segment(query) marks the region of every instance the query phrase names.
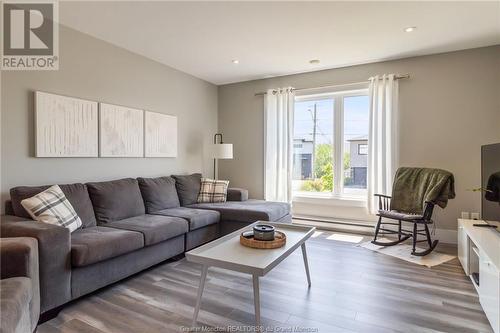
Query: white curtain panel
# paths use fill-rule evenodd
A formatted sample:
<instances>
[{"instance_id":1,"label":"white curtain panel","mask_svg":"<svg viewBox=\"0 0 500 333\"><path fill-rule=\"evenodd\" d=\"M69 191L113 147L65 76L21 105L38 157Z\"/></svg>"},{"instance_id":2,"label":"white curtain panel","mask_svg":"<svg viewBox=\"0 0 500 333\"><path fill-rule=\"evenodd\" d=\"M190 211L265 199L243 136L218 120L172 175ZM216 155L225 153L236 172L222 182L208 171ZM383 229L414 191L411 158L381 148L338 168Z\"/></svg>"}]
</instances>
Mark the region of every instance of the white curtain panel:
<instances>
[{"instance_id":1,"label":"white curtain panel","mask_svg":"<svg viewBox=\"0 0 500 333\"><path fill-rule=\"evenodd\" d=\"M268 90L265 99L265 199L270 201L291 202L292 194L292 177L293 132L294 92L292 87Z\"/></svg>"},{"instance_id":2,"label":"white curtain panel","mask_svg":"<svg viewBox=\"0 0 500 333\"><path fill-rule=\"evenodd\" d=\"M368 208L370 213L375 214L378 208L378 202L375 201L374 194L381 194L390 195L392 190L392 183L395 172L398 165L398 83L393 73L388 75L376 76L370 78L369 91L370 104L369 135L368 174L368 201Z\"/></svg>"}]
</instances>

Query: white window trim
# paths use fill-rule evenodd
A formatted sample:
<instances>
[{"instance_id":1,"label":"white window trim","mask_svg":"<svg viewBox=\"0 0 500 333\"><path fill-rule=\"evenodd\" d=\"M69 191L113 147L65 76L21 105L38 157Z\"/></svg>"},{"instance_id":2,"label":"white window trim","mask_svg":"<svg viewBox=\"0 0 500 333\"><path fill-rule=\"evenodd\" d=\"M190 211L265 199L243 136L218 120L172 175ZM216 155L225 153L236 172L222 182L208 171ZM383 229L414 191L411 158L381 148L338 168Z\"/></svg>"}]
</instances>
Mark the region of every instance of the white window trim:
<instances>
[{"instance_id":1,"label":"white window trim","mask_svg":"<svg viewBox=\"0 0 500 333\"><path fill-rule=\"evenodd\" d=\"M367 200L364 196L349 195L343 193L344 167L343 163L344 149L343 138L344 140L344 107L343 102L345 97L368 96L368 84L363 83L357 84L338 86L327 88L315 88L299 91L295 97L295 102L324 100L334 98L334 118L333 116L334 130L333 169L334 175L343 175L340 177L334 177L333 192L311 192L295 191L292 193L293 201L316 200L341 201L349 205L353 202L357 202L356 206L359 204L365 204ZM340 149L338 149L336 142L340 142Z\"/></svg>"}]
</instances>

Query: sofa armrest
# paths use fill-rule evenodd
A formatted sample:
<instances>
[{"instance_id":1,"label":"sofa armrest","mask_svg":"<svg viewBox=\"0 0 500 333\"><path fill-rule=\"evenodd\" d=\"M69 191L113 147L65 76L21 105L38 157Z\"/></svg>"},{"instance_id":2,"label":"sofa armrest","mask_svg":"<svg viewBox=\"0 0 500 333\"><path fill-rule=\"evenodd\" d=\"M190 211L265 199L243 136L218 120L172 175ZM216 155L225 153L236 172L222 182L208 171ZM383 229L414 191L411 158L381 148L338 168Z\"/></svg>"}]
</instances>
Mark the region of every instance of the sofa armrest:
<instances>
[{"instance_id":1,"label":"sofa armrest","mask_svg":"<svg viewBox=\"0 0 500 333\"><path fill-rule=\"evenodd\" d=\"M227 193L227 201L247 201L248 199L248 190L239 188L228 188Z\"/></svg>"},{"instance_id":2,"label":"sofa armrest","mask_svg":"<svg viewBox=\"0 0 500 333\"><path fill-rule=\"evenodd\" d=\"M39 267L39 278L41 305L41 311L42 313L68 302L71 298L71 292L70 237L69 229L59 226L34 221L9 215L2 215L0 225L0 235L2 238L9 237L30 237L34 238L38 241Z\"/></svg>"},{"instance_id":3,"label":"sofa armrest","mask_svg":"<svg viewBox=\"0 0 500 333\"><path fill-rule=\"evenodd\" d=\"M13 238L0 238L0 278L2 279L14 277L27 277L38 280L38 245L36 239L28 237L17 237Z\"/></svg>"},{"instance_id":4,"label":"sofa armrest","mask_svg":"<svg viewBox=\"0 0 500 333\"><path fill-rule=\"evenodd\" d=\"M38 243L35 238L25 237L16 237L14 238L0 238L0 259L1 279L16 277L26 277L30 278L32 295L30 303L30 310L31 326L33 330L36 326L40 312L39 270L38 259Z\"/></svg>"}]
</instances>

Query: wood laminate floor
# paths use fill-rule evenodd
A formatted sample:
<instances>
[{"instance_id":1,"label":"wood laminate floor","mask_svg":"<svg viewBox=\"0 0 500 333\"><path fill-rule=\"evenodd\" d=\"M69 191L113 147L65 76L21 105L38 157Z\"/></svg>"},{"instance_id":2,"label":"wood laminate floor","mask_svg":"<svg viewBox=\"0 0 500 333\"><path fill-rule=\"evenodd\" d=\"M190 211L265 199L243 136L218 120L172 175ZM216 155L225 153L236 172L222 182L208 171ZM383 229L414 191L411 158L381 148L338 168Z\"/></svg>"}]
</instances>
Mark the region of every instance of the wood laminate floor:
<instances>
[{"instance_id":1,"label":"wood laminate floor","mask_svg":"<svg viewBox=\"0 0 500 333\"><path fill-rule=\"evenodd\" d=\"M275 332L492 332L479 303L478 296L471 282L465 275L457 259L432 268L427 268L358 247L356 243L334 240L333 232L323 232L306 242L313 286L308 290L300 249L261 279L261 302L262 324ZM140 332L185 332L190 328L200 275L200 266L183 259L159 265L72 303L63 309L58 317L39 326L38 333L61 332L113 333ZM218 331L224 328L234 332L237 327L248 330L247 326L253 325L254 317L252 285L251 276L215 268L209 268L198 324L205 327L205 332ZM437 251L456 252L456 248L440 246ZM361 236L353 235L352 241Z\"/></svg>"}]
</instances>

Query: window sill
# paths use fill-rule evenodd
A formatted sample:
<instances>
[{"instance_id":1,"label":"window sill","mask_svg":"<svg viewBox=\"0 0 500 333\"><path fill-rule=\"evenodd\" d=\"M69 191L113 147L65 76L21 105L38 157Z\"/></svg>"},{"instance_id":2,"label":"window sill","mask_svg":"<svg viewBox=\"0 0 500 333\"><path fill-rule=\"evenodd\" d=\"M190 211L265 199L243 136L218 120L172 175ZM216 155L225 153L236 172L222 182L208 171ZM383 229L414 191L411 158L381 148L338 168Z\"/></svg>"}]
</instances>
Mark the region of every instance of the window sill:
<instances>
[{"instance_id":1,"label":"window sill","mask_svg":"<svg viewBox=\"0 0 500 333\"><path fill-rule=\"evenodd\" d=\"M329 193L321 193L299 192L294 192L293 195L292 201L295 202L326 205L340 206L359 207L366 207L367 201L365 197L357 196L350 196L346 195L340 196L336 196Z\"/></svg>"}]
</instances>

